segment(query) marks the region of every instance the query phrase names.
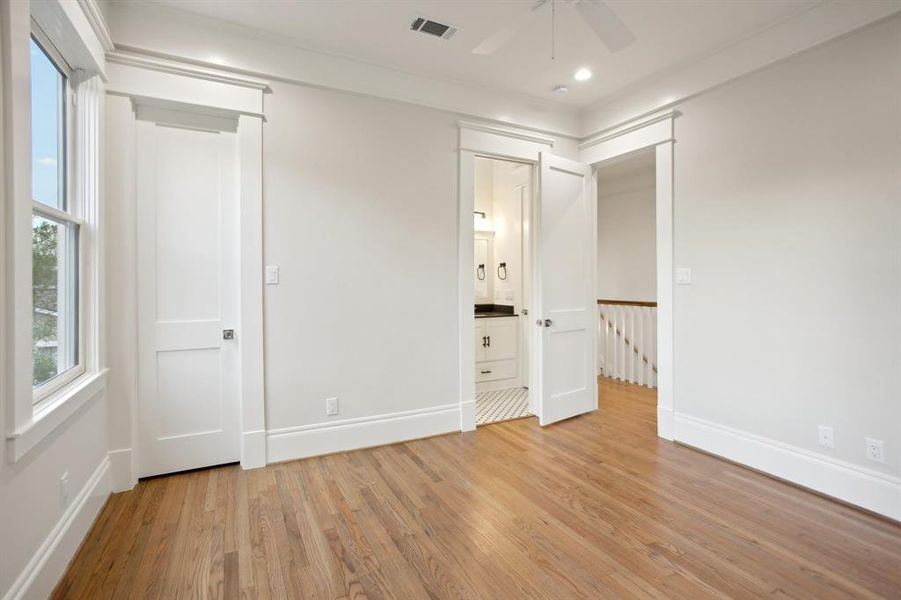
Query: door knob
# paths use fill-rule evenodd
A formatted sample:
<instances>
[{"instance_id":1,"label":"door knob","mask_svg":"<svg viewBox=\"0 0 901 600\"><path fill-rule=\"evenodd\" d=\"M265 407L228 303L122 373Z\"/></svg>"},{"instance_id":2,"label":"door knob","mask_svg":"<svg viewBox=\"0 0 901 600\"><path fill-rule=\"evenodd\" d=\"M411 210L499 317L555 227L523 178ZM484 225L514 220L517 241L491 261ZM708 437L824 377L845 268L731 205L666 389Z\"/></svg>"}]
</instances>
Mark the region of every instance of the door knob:
<instances>
[{"instance_id":1,"label":"door knob","mask_svg":"<svg viewBox=\"0 0 901 600\"><path fill-rule=\"evenodd\" d=\"M235 333L234 329L224 329L222 334L223 340L233 340L235 337Z\"/></svg>"},{"instance_id":2,"label":"door knob","mask_svg":"<svg viewBox=\"0 0 901 600\"><path fill-rule=\"evenodd\" d=\"M552 325L552 320L550 319L545 319L544 322L544 327L551 327Z\"/></svg>"}]
</instances>

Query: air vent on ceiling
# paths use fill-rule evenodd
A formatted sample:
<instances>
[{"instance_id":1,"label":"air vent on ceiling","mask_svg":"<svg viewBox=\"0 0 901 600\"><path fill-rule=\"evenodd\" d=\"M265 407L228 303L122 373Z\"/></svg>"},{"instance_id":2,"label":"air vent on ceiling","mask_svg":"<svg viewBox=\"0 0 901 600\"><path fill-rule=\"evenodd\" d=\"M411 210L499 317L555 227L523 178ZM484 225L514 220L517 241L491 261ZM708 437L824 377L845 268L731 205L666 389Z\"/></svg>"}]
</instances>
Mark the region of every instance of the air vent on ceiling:
<instances>
[{"instance_id":1,"label":"air vent on ceiling","mask_svg":"<svg viewBox=\"0 0 901 600\"><path fill-rule=\"evenodd\" d=\"M452 37L459 28L450 25L437 22L424 17L416 17L409 28L413 31L416 31L446 40Z\"/></svg>"}]
</instances>

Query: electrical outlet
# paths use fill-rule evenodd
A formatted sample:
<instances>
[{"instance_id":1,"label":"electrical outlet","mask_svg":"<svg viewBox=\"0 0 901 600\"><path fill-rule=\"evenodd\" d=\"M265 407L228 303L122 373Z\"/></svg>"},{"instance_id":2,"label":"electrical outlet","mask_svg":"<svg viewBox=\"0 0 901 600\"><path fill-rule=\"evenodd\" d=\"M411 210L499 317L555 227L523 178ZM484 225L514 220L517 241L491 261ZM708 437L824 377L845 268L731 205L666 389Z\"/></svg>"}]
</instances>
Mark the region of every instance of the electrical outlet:
<instances>
[{"instance_id":1,"label":"electrical outlet","mask_svg":"<svg viewBox=\"0 0 901 600\"><path fill-rule=\"evenodd\" d=\"M64 472L60 479L60 508L64 510L67 506L69 501L69 477L68 472Z\"/></svg>"},{"instance_id":2,"label":"electrical outlet","mask_svg":"<svg viewBox=\"0 0 901 600\"><path fill-rule=\"evenodd\" d=\"M834 431L832 427L826 426L818 426L818 437L820 445L829 448L835 448L834 437Z\"/></svg>"},{"instance_id":3,"label":"electrical outlet","mask_svg":"<svg viewBox=\"0 0 901 600\"><path fill-rule=\"evenodd\" d=\"M872 461L880 463L885 463L884 445L884 441L871 438L865 438L865 446L866 458Z\"/></svg>"},{"instance_id":4,"label":"electrical outlet","mask_svg":"<svg viewBox=\"0 0 901 600\"><path fill-rule=\"evenodd\" d=\"M326 398L326 416L333 416L338 415L339 411L338 404L338 400L337 396L332 398Z\"/></svg>"},{"instance_id":5,"label":"electrical outlet","mask_svg":"<svg viewBox=\"0 0 901 600\"><path fill-rule=\"evenodd\" d=\"M687 267L679 267L675 269L675 280L676 284L681 285L691 285L692 281L692 272L691 268Z\"/></svg>"}]
</instances>

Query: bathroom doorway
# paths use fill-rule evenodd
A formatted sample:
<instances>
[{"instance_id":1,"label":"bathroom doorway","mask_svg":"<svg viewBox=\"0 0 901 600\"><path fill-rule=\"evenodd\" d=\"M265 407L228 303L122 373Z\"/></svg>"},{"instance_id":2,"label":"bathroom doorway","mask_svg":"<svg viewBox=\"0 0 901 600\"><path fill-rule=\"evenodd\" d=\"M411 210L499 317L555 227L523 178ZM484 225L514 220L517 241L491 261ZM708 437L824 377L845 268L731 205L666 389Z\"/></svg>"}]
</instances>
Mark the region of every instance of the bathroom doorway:
<instances>
[{"instance_id":1,"label":"bathroom doorway","mask_svg":"<svg viewBox=\"0 0 901 600\"><path fill-rule=\"evenodd\" d=\"M530 351L530 323L528 318L531 292L531 276L529 226L532 186L532 166L527 163L477 156L474 164L473 267L476 418L476 426L535 416L529 395Z\"/></svg>"}]
</instances>

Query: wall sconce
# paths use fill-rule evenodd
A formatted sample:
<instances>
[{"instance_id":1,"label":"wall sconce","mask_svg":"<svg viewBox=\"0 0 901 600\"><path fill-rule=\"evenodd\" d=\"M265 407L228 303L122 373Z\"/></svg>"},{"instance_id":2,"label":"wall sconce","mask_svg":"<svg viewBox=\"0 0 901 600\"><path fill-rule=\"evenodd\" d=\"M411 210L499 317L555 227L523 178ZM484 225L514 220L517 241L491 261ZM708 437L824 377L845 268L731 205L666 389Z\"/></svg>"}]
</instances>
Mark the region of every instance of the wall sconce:
<instances>
[{"instance_id":1,"label":"wall sconce","mask_svg":"<svg viewBox=\"0 0 901 600\"><path fill-rule=\"evenodd\" d=\"M478 211L474 211L474 226L475 230L480 231L490 231L490 223L485 212Z\"/></svg>"}]
</instances>

